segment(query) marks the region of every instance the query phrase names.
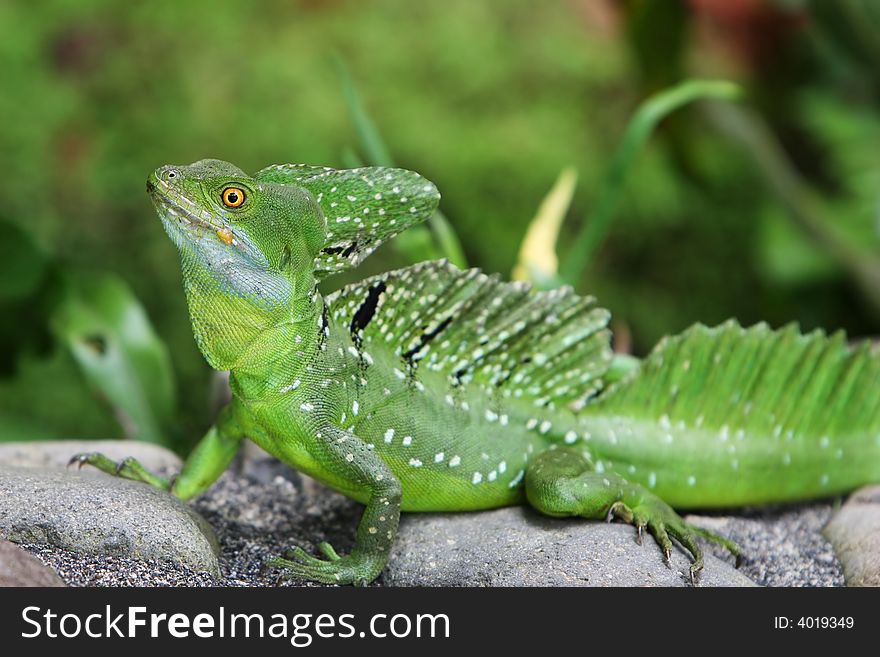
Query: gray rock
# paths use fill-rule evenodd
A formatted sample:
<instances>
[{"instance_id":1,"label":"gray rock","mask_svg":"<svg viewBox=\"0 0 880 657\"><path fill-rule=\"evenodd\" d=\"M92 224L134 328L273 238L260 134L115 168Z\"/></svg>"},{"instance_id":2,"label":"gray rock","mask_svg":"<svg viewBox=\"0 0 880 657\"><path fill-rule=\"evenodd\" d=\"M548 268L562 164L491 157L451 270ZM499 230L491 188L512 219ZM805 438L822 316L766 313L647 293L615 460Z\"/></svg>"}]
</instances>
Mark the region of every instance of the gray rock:
<instances>
[{"instance_id":1,"label":"gray rock","mask_svg":"<svg viewBox=\"0 0 880 657\"><path fill-rule=\"evenodd\" d=\"M46 544L24 544L20 547L32 553L56 570L68 586L75 587L210 587L222 585L223 581L206 572L195 572L179 564L166 561L144 560L113 556L97 555L90 555L63 550Z\"/></svg>"},{"instance_id":2,"label":"gray rock","mask_svg":"<svg viewBox=\"0 0 880 657\"><path fill-rule=\"evenodd\" d=\"M734 540L743 550L744 562L740 570L758 584L769 586L806 587L844 586L843 569L830 543L821 533L833 512L834 506L830 501L792 505L780 505L736 510L735 515L686 516L687 521ZM718 556L726 556L725 549L710 543L707 548Z\"/></svg>"},{"instance_id":3,"label":"gray rock","mask_svg":"<svg viewBox=\"0 0 880 657\"><path fill-rule=\"evenodd\" d=\"M661 550L650 536L646 536L641 546L636 543L635 529L628 525L547 518L525 508L508 508L481 513L405 515L402 520L400 533L382 580L385 585L404 586L670 586L689 586L687 557L680 551L674 552L671 569L664 564ZM700 580L702 586L754 586L753 582L730 565L710 555Z\"/></svg>"},{"instance_id":4,"label":"gray rock","mask_svg":"<svg viewBox=\"0 0 880 657\"><path fill-rule=\"evenodd\" d=\"M45 565L38 559L12 543L0 540L0 587L64 587L64 583L53 569Z\"/></svg>"},{"instance_id":5,"label":"gray rock","mask_svg":"<svg viewBox=\"0 0 880 657\"><path fill-rule=\"evenodd\" d=\"M880 586L880 486L871 486L855 492L833 517L824 532L833 545L836 552L842 563L847 586Z\"/></svg>"},{"instance_id":6,"label":"gray rock","mask_svg":"<svg viewBox=\"0 0 880 657\"><path fill-rule=\"evenodd\" d=\"M455 514L405 514L390 564L376 585L593 585L686 586L687 557L678 550L673 556L673 569L666 568L654 539L646 535L643 546L636 545L634 528L626 525L546 518L527 508L516 508L493 511ZM190 504L215 528L221 544L221 578L215 578L170 562L142 561L122 556L102 557L76 554L45 545L26 547L55 568L68 585L108 586L195 585L251 586L304 585L298 580L279 580L279 570L265 567L266 561L296 544L317 555L317 543L327 540L342 554L350 551L363 507L305 477L300 477L267 457L257 455L245 461L242 471L228 470L212 488ZM689 516L693 523L732 536L746 551L748 559L740 571L733 570L730 557L719 550L716 559L709 557L701 580L704 586L761 584L771 586L822 586L843 584L842 569L819 531L832 512L830 502L790 507L737 511L737 516ZM712 544L702 543L707 552L713 551Z\"/></svg>"},{"instance_id":7,"label":"gray rock","mask_svg":"<svg viewBox=\"0 0 880 657\"><path fill-rule=\"evenodd\" d=\"M113 460L120 460L129 456L136 458L149 470L158 471L179 471L181 462L178 456L169 450L158 445L141 442L124 440L62 441L40 441L0 443L0 465L24 467L66 469L72 456L81 452L101 452Z\"/></svg>"},{"instance_id":8,"label":"gray rock","mask_svg":"<svg viewBox=\"0 0 880 657\"><path fill-rule=\"evenodd\" d=\"M168 493L143 484L114 477L95 471L60 470L12 467L0 464L0 537L19 543L49 544L76 552L133 557L137 559L180 562L193 570L219 574L217 541L210 526L186 505Z\"/></svg>"}]
</instances>

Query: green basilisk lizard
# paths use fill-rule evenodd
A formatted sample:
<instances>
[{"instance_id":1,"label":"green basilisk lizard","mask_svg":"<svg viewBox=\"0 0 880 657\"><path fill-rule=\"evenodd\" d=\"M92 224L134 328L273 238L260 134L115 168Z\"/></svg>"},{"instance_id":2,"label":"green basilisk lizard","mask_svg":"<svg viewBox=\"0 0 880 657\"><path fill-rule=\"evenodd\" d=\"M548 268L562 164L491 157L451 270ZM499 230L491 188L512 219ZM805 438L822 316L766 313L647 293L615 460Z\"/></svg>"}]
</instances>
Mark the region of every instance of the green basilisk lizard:
<instances>
[{"instance_id":1,"label":"green basilisk lizard","mask_svg":"<svg viewBox=\"0 0 880 657\"><path fill-rule=\"evenodd\" d=\"M691 577L704 565L698 535L717 542L739 556L735 543L683 521L672 508L709 508L826 497L880 479L880 360L868 345L850 348L842 335L801 334L794 325L776 332L761 324L746 330L732 322L711 329L700 325L664 341L632 372L612 382L608 312L566 288L543 292L440 261L423 263L369 278L324 297L316 285L324 277L357 265L386 240L431 215L439 201L436 187L413 171L386 168L337 169L302 165L274 165L249 176L228 162L207 159L188 166L161 166L146 184L166 230L181 256L184 285L197 344L212 367L229 371L233 399L172 480L158 477L130 458L118 464L98 453L76 455L74 461L169 490L183 500L199 494L221 475L246 437L290 465L366 505L352 551L342 557L325 542L318 558L297 547L272 562L290 576L329 583L368 583L384 569L397 531L400 511L464 511L527 503L550 516L619 519L651 532L668 559L676 539L692 557Z\"/></svg>"}]
</instances>

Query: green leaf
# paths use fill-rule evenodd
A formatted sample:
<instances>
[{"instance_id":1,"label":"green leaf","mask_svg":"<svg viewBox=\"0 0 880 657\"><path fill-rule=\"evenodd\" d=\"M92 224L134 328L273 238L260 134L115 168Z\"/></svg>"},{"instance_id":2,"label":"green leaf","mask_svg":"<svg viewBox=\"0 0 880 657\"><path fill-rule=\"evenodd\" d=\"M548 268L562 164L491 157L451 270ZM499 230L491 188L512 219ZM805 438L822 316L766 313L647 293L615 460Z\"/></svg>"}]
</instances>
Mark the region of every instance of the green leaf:
<instances>
[{"instance_id":1,"label":"green leaf","mask_svg":"<svg viewBox=\"0 0 880 657\"><path fill-rule=\"evenodd\" d=\"M27 233L15 224L0 219L0 232L4 236L0 243L0 345L0 377L8 377L17 371L19 361L24 353L46 353L50 350L52 341L47 326L47 318L57 298L57 264L41 250Z\"/></svg>"},{"instance_id":2,"label":"green leaf","mask_svg":"<svg viewBox=\"0 0 880 657\"><path fill-rule=\"evenodd\" d=\"M353 122L367 162L372 166L393 167L394 161L375 124L367 112L361 99L347 66L341 57L337 57L336 62L341 80L346 105ZM459 239L451 225L441 211L437 208L428 219L430 232L436 242L436 247L430 249L433 258L444 257L459 268L467 268L467 261ZM411 240L395 240L395 246L413 262L419 262L425 252L423 235L419 235ZM358 161L357 156L350 149L343 154L346 162ZM419 233L426 230L422 227L414 227L409 231Z\"/></svg>"},{"instance_id":3,"label":"green leaf","mask_svg":"<svg viewBox=\"0 0 880 657\"><path fill-rule=\"evenodd\" d=\"M673 111L694 101L704 99L715 99L730 100L738 98L741 92L739 87L732 82L712 80L688 80L647 98L639 107L629 123L608 167L603 185L596 200L561 269L561 278L572 285L579 280L586 267L606 236L623 192L626 176L658 123Z\"/></svg>"},{"instance_id":4,"label":"green leaf","mask_svg":"<svg viewBox=\"0 0 880 657\"><path fill-rule=\"evenodd\" d=\"M165 346L155 333L143 309L126 284L119 278L112 274L89 275L71 275L69 290L53 317L52 325L58 339L68 347L91 387L104 397L114 409L125 432L129 437L147 441L168 444L170 422L175 400L175 389L170 358Z\"/></svg>"},{"instance_id":5,"label":"green leaf","mask_svg":"<svg viewBox=\"0 0 880 657\"><path fill-rule=\"evenodd\" d=\"M375 166L393 167L394 163L391 155L374 123L365 108L347 66L341 57L336 57L336 63L341 81L345 102L368 162Z\"/></svg>"},{"instance_id":6,"label":"green leaf","mask_svg":"<svg viewBox=\"0 0 880 657\"><path fill-rule=\"evenodd\" d=\"M0 241L0 302L8 302L20 300L34 293L39 286L48 268L48 259L28 235L16 224L0 219L0 230L4 238Z\"/></svg>"},{"instance_id":7,"label":"green leaf","mask_svg":"<svg viewBox=\"0 0 880 657\"><path fill-rule=\"evenodd\" d=\"M866 244L864 239L857 241L851 238L842 230L836 214L830 212L826 201L807 185L766 122L757 114L729 105L713 105L710 114L717 126L748 153L770 188L778 198L796 227L849 274L876 315L880 317L880 261L876 254L876 245L872 239Z\"/></svg>"}]
</instances>

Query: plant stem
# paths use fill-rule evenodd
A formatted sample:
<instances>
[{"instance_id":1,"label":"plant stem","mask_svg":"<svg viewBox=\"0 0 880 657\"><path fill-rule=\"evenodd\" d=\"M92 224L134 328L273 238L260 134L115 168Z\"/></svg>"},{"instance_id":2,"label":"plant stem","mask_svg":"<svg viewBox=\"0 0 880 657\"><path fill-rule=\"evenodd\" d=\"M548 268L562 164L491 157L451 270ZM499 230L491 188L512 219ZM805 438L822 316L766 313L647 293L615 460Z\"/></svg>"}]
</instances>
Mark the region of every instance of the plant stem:
<instances>
[{"instance_id":1,"label":"plant stem","mask_svg":"<svg viewBox=\"0 0 880 657\"><path fill-rule=\"evenodd\" d=\"M708 107L709 115L720 129L734 141L742 146L752 158L771 189L778 197L796 226L823 251L829 255L851 276L876 315L880 316L880 259L835 230L831 219L823 215L822 202L800 177L775 136L759 116L740 108L713 103Z\"/></svg>"},{"instance_id":2,"label":"plant stem","mask_svg":"<svg viewBox=\"0 0 880 657\"><path fill-rule=\"evenodd\" d=\"M740 96L740 88L732 82L708 80L688 80L653 95L641 103L627 127L623 137L612 158L597 199L561 268L561 278L566 282L573 285L580 279L584 271L606 236L622 194L626 176L657 124L670 113L693 101L708 98L732 100Z\"/></svg>"},{"instance_id":3,"label":"plant stem","mask_svg":"<svg viewBox=\"0 0 880 657\"><path fill-rule=\"evenodd\" d=\"M347 66L342 58L337 56L336 63L341 80L346 104L362 146L367 161L370 165L390 167L394 166L394 161L377 128L366 110L355 86ZM441 211L437 210L427 220L435 242L444 256L453 264L462 268L467 267L467 261L459 240L451 225Z\"/></svg>"}]
</instances>

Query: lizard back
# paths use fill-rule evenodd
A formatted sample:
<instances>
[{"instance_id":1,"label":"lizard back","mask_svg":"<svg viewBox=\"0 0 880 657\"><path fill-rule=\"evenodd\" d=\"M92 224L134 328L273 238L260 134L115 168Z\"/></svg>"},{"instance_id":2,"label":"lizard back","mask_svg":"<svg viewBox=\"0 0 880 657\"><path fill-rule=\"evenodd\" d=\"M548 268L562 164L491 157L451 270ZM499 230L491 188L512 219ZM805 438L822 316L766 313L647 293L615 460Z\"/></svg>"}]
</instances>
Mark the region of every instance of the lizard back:
<instances>
[{"instance_id":1,"label":"lizard back","mask_svg":"<svg viewBox=\"0 0 880 657\"><path fill-rule=\"evenodd\" d=\"M344 333L346 356L359 362L361 386L351 386L348 412L345 425L380 454L404 484L404 508L444 508L425 470L443 480L450 508L482 508L517 502L526 464L531 454L555 441L561 443L574 425L574 410L583 406L602 386L602 376L611 360L607 311L596 306L592 298L577 296L568 288L538 293L525 284L503 282L476 269L460 270L446 262L437 260L382 274L348 286L326 298L335 334ZM564 426L553 418L567 418ZM432 496L419 494L434 489Z\"/></svg>"}]
</instances>

